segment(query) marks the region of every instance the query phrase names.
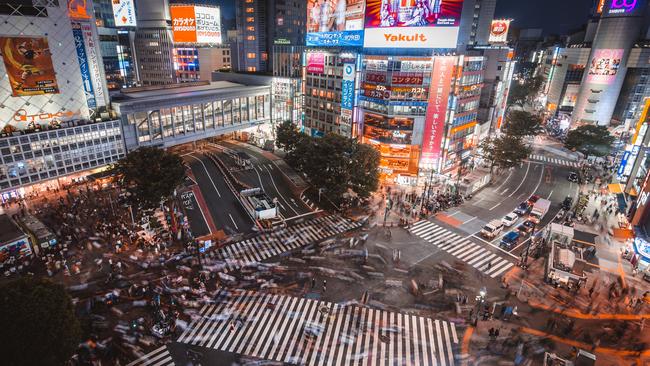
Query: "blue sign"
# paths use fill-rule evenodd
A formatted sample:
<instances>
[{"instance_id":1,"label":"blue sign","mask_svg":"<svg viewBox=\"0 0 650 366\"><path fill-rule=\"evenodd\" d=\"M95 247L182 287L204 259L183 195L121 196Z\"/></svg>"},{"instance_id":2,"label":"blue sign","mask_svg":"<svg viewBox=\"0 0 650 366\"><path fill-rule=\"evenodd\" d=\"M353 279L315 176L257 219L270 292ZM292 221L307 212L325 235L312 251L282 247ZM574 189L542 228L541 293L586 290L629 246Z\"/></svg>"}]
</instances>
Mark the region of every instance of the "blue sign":
<instances>
[{"instance_id":1,"label":"blue sign","mask_svg":"<svg viewBox=\"0 0 650 366\"><path fill-rule=\"evenodd\" d=\"M311 131L311 136L314 137L323 137L324 135L325 134L321 131L314 128L312 128Z\"/></svg>"},{"instance_id":2,"label":"blue sign","mask_svg":"<svg viewBox=\"0 0 650 366\"><path fill-rule=\"evenodd\" d=\"M346 109L353 110L354 87L354 81L350 80L342 80L342 91L341 104L341 108Z\"/></svg>"},{"instance_id":3,"label":"blue sign","mask_svg":"<svg viewBox=\"0 0 650 366\"><path fill-rule=\"evenodd\" d=\"M72 23L72 28L78 61L80 66L80 70L88 107L92 109L96 109L97 105L94 95L94 92L90 74L88 61L84 43L83 33L81 28L81 24L77 23Z\"/></svg>"},{"instance_id":4,"label":"blue sign","mask_svg":"<svg viewBox=\"0 0 650 366\"><path fill-rule=\"evenodd\" d=\"M309 46L363 46L363 30L356 30L354 31L339 31L327 32L307 33L306 40L306 45Z\"/></svg>"},{"instance_id":5,"label":"blue sign","mask_svg":"<svg viewBox=\"0 0 650 366\"><path fill-rule=\"evenodd\" d=\"M625 151L618 169L617 174L618 176L622 176L628 161L629 157L631 153L630 151Z\"/></svg>"}]
</instances>

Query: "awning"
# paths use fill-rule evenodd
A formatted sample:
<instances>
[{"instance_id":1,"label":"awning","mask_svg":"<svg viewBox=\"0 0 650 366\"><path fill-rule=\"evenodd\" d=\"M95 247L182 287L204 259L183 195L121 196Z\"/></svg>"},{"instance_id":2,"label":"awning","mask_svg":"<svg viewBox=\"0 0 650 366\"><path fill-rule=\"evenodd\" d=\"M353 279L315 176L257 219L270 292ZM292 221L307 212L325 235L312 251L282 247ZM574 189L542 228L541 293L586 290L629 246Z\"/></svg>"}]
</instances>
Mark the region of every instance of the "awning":
<instances>
[{"instance_id":1,"label":"awning","mask_svg":"<svg viewBox=\"0 0 650 366\"><path fill-rule=\"evenodd\" d=\"M617 194L624 193L623 189L624 189L623 185L619 183L611 183L613 184L608 184L608 188L609 192L613 194Z\"/></svg>"}]
</instances>

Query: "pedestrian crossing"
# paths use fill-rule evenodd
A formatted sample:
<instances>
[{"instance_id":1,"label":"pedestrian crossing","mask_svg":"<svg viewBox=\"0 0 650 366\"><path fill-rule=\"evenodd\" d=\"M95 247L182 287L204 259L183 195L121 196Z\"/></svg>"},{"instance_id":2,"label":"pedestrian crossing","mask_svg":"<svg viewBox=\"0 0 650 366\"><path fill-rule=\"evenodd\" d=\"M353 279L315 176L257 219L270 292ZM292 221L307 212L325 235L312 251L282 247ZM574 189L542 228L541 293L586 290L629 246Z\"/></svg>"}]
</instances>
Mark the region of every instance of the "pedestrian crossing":
<instances>
[{"instance_id":1,"label":"pedestrian crossing","mask_svg":"<svg viewBox=\"0 0 650 366\"><path fill-rule=\"evenodd\" d=\"M173 366L175 365L169 352L167 346L163 346L147 354L126 365L128 366Z\"/></svg>"},{"instance_id":2,"label":"pedestrian crossing","mask_svg":"<svg viewBox=\"0 0 650 366\"><path fill-rule=\"evenodd\" d=\"M581 165L577 162L563 159L549 157L542 155L531 154L529 157L531 161L532 160L546 162L565 166L578 168Z\"/></svg>"},{"instance_id":3,"label":"pedestrian crossing","mask_svg":"<svg viewBox=\"0 0 650 366\"><path fill-rule=\"evenodd\" d=\"M468 264L489 276L494 278L504 273L513 266L513 263L486 249L480 245L474 243L468 239L429 221L425 220L413 224L409 231L428 242L433 244L460 260Z\"/></svg>"},{"instance_id":4,"label":"pedestrian crossing","mask_svg":"<svg viewBox=\"0 0 650 366\"><path fill-rule=\"evenodd\" d=\"M397 364L454 366L454 348L458 347L458 334L454 323L401 313L276 294L261 293L250 291L240 291L223 296L223 300L213 305L204 306L195 320L175 342L296 365L322 366L331 365L368 366Z\"/></svg>"},{"instance_id":5,"label":"pedestrian crossing","mask_svg":"<svg viewBox=\"0 0 650 366\"><path fill-rule=\"evenodd\" d=\"M320 217L307 221L291 225L285 228L266 233L217 249L214 253L217 259L226 260L226 272L242 267L249 263L261 262L266 259L277 256L290 251L360 227L362 223L352 221L337 215L329 215Z\"/></svg>"}]
</instances>

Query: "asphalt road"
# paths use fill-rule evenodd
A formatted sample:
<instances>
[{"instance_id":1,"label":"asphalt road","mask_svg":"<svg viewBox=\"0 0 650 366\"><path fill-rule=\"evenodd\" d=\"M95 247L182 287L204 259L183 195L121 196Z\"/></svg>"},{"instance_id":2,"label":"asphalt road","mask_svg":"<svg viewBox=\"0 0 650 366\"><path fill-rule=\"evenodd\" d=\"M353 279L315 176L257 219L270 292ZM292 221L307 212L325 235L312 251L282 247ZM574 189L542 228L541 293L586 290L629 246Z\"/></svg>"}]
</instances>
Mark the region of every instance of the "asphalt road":
<instances>
[{"instance_id":1,"label":"asphalt road","mask_svg":"<svg viewBox=\"0 0 650 366\"><path fill-rule=\"evenodd\" d=\"M190 166L208 206L210 212L218 229L222 230L228 235L233 235L239 233L248 233L253 231L254 224L237 198L230 190L226 184L223 177L214 163L207 157L199 153L194 153L185 156L185 158L190 164Z\"/></svg>"},{"instance_id":2,"label":"asphalt road","mask_svg":"<svg viewBox=\"0 0 650 366\"><path fill-rule=\"evenodd\" d=\"M253 166L253 170L243 170L235 173L245 182L253 186L262 188L266 194L273 198L277 199L280 208L280 212L285 219L290 219L293 217L298 216L312 212L301 200L295 197L286 180L282 173L271 160L253 149L248 148L244 145L233 144L228 142L223 141L218 144L229 149L239 152L244 152L250 156L250 160Z\"/></svg>"}]
</instances>

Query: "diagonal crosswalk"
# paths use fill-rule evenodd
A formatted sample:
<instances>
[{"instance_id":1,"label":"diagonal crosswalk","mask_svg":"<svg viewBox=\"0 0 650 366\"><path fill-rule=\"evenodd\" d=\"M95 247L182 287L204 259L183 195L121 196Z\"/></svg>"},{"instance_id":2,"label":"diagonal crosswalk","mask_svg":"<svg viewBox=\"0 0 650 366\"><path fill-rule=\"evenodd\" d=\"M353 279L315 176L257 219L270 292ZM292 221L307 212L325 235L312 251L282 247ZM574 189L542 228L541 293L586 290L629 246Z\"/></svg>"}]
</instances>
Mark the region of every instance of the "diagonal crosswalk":
<instances>
[{"instance_id":1,"label":"diagonal crosswalk","mask_svg":"<svg viewBox=\"0 0 650 366\"><path fill-rule=\"evenodd\" d=\"M167 346L163 346L147 354L128 364L126 366L173 366L175 365L169 352Z\"/></svg>"},{"instance_id":2,"label":"diagonal crosswalk","mask_svg":"<svg viewBox=\"0 0 650 366\"><path fill-rule=\"evenodd\" d=\"M551 163L553 164L566 166L571 167L580 167L580 164L578 162L562 159L549 157L542 155L532 154L528 157L532 160Z\"/></svg>"},{"instance_id":3,"label":"diagonal crosswalk","mask_svg":"<svg viewBox=\"0 0 650 366\"><path fill-rule=\"evenodd\" d=\"M493 278L502 274L512 267L513 263L507 260L462 236L429 221L424 220L416 223L408 230L424 240L437 246L448 253Z\"/></svg>"},{"instance_id":4,"label":"diagonal crosswalk","mask_svg":"<svg viewBox=\"0 0 650 366\"><path fill-rule=\"evenodd\" d=\"M274 294L266 294L240 290L236 293L220 292L221 301L203 308L198 319L178 338L176 342L219 350L267 360L299 365L319 366L332 365L369 366L394 364L433 365L454 366L454 349L459 343L455 323L388 311Z\"/></svg>"},{"instance_id":5,"label":"diagonal crosswalk","mask_svg":"<svg viewBox=\"0 0 650 366\"><path fill-rule=\"evenodd\" d=\"M314 219L296 224L271 232L258 235L254 237L222 247L212 253L216 258L226 260L226 272L242 267L249 263L259 262L289 252L293 250L360 227L361 223L352 221L337 215L320 216Z\"/></svg>"}]
</instances>

